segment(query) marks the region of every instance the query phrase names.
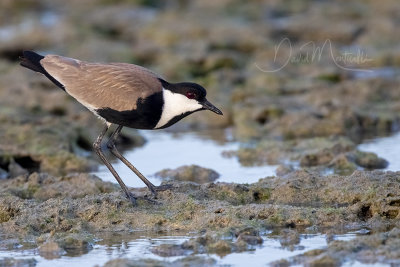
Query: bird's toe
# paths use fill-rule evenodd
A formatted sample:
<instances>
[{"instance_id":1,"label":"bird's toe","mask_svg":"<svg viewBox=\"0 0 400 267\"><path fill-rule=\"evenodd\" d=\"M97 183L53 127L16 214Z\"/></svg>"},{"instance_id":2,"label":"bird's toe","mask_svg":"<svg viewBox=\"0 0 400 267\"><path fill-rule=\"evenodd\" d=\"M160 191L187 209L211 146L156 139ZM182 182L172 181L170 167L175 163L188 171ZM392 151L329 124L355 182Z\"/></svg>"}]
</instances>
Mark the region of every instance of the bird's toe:
<instances>
[{"instance_id":1,"label":"bird's toe","mask_svg":"<svg viewBox=\"0 0 400 267\"><path fill-rule=\"evenodd\" d=\"M155 190L159 192L162 191L171 190L175 187L171 184L162 184L164 185L157 186L156 185Z\"/></svg>"},{"instance_id":2,"label":"bird's toe","mask_svg":"<svg viewBox=\"0 0 400 267\"><path fill-rule=\"evenodd\" d=\"M130 191L128 194L127 192L127 197L130 202L131 202L133 206L137 206L137 197L135 197Z\"/></svg>"}]
</instances>

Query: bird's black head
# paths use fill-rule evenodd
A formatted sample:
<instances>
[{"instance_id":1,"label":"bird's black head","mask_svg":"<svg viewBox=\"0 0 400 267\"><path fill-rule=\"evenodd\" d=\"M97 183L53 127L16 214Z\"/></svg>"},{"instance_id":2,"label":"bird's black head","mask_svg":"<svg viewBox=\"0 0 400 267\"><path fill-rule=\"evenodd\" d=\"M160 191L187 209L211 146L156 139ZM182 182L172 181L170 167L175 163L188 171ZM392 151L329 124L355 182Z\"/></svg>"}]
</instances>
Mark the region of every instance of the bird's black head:
<instances>
[{"instance_id":1,"label":"bird's black head","mask_svg":"<svg viewBox=\"0 0 400 267\"><path fill-rule=\"evenodd\" d=\"M185 96L189 99L194 99L200 102L201 102L205 99L206 95L206 90L201 86L195 83L185 82L181 82L183 83L175 83L172 88L169 88L172 92L181 94Z\"/></svg>"},{"instance_id":2,"label":"bird's black head","mask_svg":"<svg viewBox=\"0 0 400 267\"><path fill-rule=\"evenodd\" d=\"M194 100L189 102L197 103L199 105L198 109L192 111L203 110L209 110L215 112L216 114L223 115L223 113L206 99L206 95L207 93L205 89L201 85L194 83L187 82L175 83L169 83L161 79L160 80L164 89L168 90L175 94L183 95L185 97L189 100Z\"/></svg>"}]
</instances>

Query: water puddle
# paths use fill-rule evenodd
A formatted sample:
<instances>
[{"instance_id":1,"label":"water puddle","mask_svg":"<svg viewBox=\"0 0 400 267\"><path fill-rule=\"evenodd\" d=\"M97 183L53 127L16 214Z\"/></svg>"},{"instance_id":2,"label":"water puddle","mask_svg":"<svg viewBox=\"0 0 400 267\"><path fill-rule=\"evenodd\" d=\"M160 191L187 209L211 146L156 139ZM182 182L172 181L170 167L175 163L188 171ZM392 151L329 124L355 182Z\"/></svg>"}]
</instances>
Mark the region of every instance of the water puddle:
<instances>
[{"instance_id":1,"label":"water puddle","mask_svg":"<svg viewBox=\"0 0 400 267\"><path fill-rule=\"evenodd\" d=\"M376 68L368 69L368 71L356 71L351 74L353 74L353 78L358 79L372 79L376 78L389 79L393 79L397 77L399 77L400 72L399 68L386 67L382 67L380 68Z\"/></svg>"},{"instance_id":2,"label":"water puddle","mask_svg":"<svg viewBox=\"0 0 400 267\"><path fill-rule=\"evenodd\" d=\"M160 184L162 181L153 175L157 172L167 168L173 169L181 166L194 164L217 171L220 175L218 182L253 183L262 178L275 175L276 166L267 165L263 166L246 167L241 165L237 158L233 157L228 158L223 156L223 151L237 150L240 144L231 140L229 130L224 131L220 129L219 134L214 132L212 137L208 134L191 132L175 134L163 131L141 131L141 133L148 141L143 147L135 148L129 151L125 151L123 154L135 167L156 184ZM124 164L118 161L114 161L113 165L128 186L135 187L143 187L144 185ZM98 171L94 173L103 180L108 181L115 182L114 178L105 166L101 166Z\"/></svg>"},{"instance_id":3,"label":"water puddle","mask_svg":"<svg viewBox=\"0 0 400 267\"><path fill-rule=\"evenodd\" d=\"M214 257L220 264L224 264L232 266L265 266L270 263L283 259L287 259L294 256L299 255L311 250L317 249L321 249L327 246L326 235L318 233L320 234L304 234L300 235L300 242L294 246L285 247L279 242L280 235L275 236L271 235L263 238L264 241L262 245L254 249L255 250L242 253L232 253L222 258ZM333 236L335 240L340 240L347 241L352 239L361 233L360 231L343 234Z\"/></svg>"},{"instance_id":4,"label":"water puddle","mask_svg":"<svg viewBox=\"0 0 400 267\"><path fill-rule=\"evenodd\" d=\"M141 131L141 133L148 141L144 146L126 151L122 154L130 161L147 177L156 185L160 184L162 180L154 175L158 171L168 168L173 169L181 166L194 164L217 171L221 175L216 182L252 183L257 182L260 178L264 178L270 176L274 176L277 166L273 165L255 166L242 166L236 157L224 157L224 152L237 150L241 144L232 140L229 130L218 130L217 132L207 133L202 132L172 133L164 131ZM387 137L380 137L367 140L358 146L359 151L374 152L379 156L385 158L389 163L388 167L383 170L394 171L400 171L400 157L398 152L400 149L400 133ZM127 185L133 187L144 187L144 184L121 162L114 160L113 165L117 171L123 178ZM94 173L103 180L115 183L115 179L104 165L101 165L98 170ZM327 170L325 174L332 174L333 170ZM112 159L112 155L107 156Z\"/></svg>"},{"instance_id":5,"label":"water puddle","mask_svg":"<svg viewBox=\"0 0 400 267\"><path fill-rule=\"evenodd\" d=\"M383 170L392 171L400 171L400 155L398 151L400 150L400 133L398 133L388 137L380 137L365 141L364 143L359 145L358 148L359 150L368 152L372 152L376 153L380 157L382 157L388 161L389 163L388 167Z\"/></svg>"},{"instance_id":6,"label":"water puddle","mask_svg":"<svg viewBox=\"0 0 400 267\"><path fill-rule=\"evenodd\" d=\"M172 262L186 256L161 257L151 252L152 248L162 244L181 244L194 236L190 234L185 235L181 234L173 235L169 234L164 236L160 235L154 236L150 233L132 233L131 235L111 234L106 235L94 245L92 250L85 254L69 255L63 255L58 258L47 259L39 255L38 249L23 249L23 247L5 251L0 251L0 258L11 257L18 259L35 259L38 267L79 266L101 266L110 260L119 258L142 259L154 259L168 262ZM265 266L269 263L282 259L286 259L306 252L315 249L321 249L327 246L326 234L301 234L299 243L294 246L288 247L282 245L279 240L279 235L273 234L272 231L263 235L263 244L255 246L249 251L237 253L232 253L224 256L220 256L213 254L200 254L200 256L214 258L218 265L239 266ZM358 231L333 236L335 240L351 240L356 236L365 233L362 231Z\"/></svg>"}]
</instances>

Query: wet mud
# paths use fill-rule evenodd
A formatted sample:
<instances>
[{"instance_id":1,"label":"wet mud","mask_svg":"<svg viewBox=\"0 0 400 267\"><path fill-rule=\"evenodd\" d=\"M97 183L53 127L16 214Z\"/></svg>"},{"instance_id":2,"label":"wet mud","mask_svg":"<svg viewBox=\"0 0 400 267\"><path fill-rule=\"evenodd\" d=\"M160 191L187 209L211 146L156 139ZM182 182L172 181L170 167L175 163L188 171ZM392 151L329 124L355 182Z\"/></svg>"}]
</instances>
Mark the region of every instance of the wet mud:
<instances>
[{"instance_id":1,"label":"wet mud","mask_svg":"<svg viewBox=\"0 0 400 267\"><path fill-rule=\"evenodd\" d=\"M107 262L104 266L211 266L219 263L209 255L223 255L251 250L263 245L266 230L278 231L281 247L296 247L303 232L311 228L331 236L338 232L357 229L368 229L369 233L350 240L329 240L326 247L273 263L276 267L300 264L312 266L336 266L348 262L399 264L400 172L385 172L388 163L383 156L358 150L357 145L368 138L393 134L399 130L400 98L398 69L400 64L398 5L397 1L373 2L348 1L344 3L332 1L266 1L255 4L232 0L222 1L94 1L38 1L23 0L0 2L0 249L5 250L20 246L36 249L43 258L50 259L71 253L82 255L93 249L102 233L148 231L154 233L180 231L196 233L195 237L181 244L165 244L152 248L152 253L162 257L184 256L171 262L154 259L117 259ZM278 164L276 176L262 177L255 183L220 183L216 171L193 165L171 170L153 170L175 188L160 193L155 204L140 199L135 208L126 199L117 185L103 181L89 173L99 167L99 162L92 150L92 144L103 125L92 114L41 76L23 69L18 64L18 56L24 48L44 53L55 53L91 61L136 63L154 70L173 82L188 80L200 83L207 89L209 99L224 112L224 117L203 111L192 115L168 131L177 132L231 128L233 139L242 143L238 150L224 152L224 156L237 158L243 166ZM134 130L125 129L117 144L122 150L141 146L147 141ZM36 266L35 259L0 258L1 266ZM131 188L134 195L152 197L147 188ZM282 44L278 56L275 48L283 39L291 42ZM357 53L359 46L366 51L360 59ZM319 47L322 56L315 56L315 46ZM349 51L351 58L344 58L344 52Z\"/></svg>"}]
</instances>

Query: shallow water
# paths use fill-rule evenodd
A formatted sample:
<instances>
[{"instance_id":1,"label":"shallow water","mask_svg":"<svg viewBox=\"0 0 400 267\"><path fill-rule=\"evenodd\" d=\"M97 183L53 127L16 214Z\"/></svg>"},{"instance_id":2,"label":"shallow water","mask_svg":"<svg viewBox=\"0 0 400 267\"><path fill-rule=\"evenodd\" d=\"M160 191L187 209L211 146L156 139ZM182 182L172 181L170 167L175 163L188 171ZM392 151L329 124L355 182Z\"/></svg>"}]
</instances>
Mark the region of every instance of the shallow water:
<instances>
[{"instance_id":1,"label":"shallow water","mask_svg":"<svg viewBox=\"0 0 400 267\"><path fill-rule=\"evenodd\" d=\"M380 68L376 68L368 69L365 71L358 71L352 72L353 76L353 78L358 79L372 79L376 78L389 79L393 79L397 77L399 77L400 72L399 68L386 67L382 67Z\"/></svg>"},{"instance_id":2,"label":"shallow water","mask_svg":"<svg viewBox=\"0 0 400 267\"><path fill-rule=\"evenodd\" d=\"M52 259L47 259L39 255L38 249L32 249L24 250L23 247L7 251L0 251L0 258L8 257L12 257L20 259L29 259L34 258L37 262L37 266L46 267L71 266L89 266L102 265L108 261L117 258L154 259L171 262L185 256L162 257L152 253L150 248L163 244L181 244L193 235L188 234L168 235L155 237L148 233L133 233L130 235L121 236L117 234L111 234L106 236L95 245L92 250L85 254L69 255L63 255L58 258ZM300 243L290 248L281 246L279 236L269 232L262 236L264 241L262 245L253 246L254 250L238 253L232 253L222 257L214 254L202 254L201 256L214 258L219 265L240 266L263 266L274 261L287 258L298 255L310 250L323 248L327 245L326 236L323 234L300 234ZM358 231L333 236L337 240L350 240L356 236L364 233L364 231Z\"/></svg>"},{"instance_id":3,"label":"shallow water","mask_svg":"<svg viewBox=\"0 0 400 267\"><path fill-rule=\"evenodd\" d=\"M153 174L163 169L168 168L173 169L185 165L196 164L204 167L213 169L221 175L217 181L223 182L246 183L252 183L256 182L261 178L269 176L274 176L277 166L273 165L257 166L242 166L236 157L224 157L222 152L238 150L240 143L233 141L229 129L224 131L220 130L209 133L202 132L172 133L164 131L141 131L141 134L147 139L147 143L143 146L138 148L134 148L123 153L137 168L155 184L160 184L161 180ZM373 152L387 160L389 164L385 170L390 171L400 171L400 133L385 137L380 137L366 140L361 144L357 146L360 151ZM143 187L144 185L124 164L118 161L114 160L113 165L129 187ZM114 178L105 166L102 165L94 174L106 181L115 182ZM328 169L325 174L330 174L334 172ZM295 168L300 166L292 164ZM112 160L112 154L108 156Z\"/></svg>"},{"instance_id":4,"label":"shallow water","mask_svg":"<svg viewBox=\"0 0 400 267\"><path fill-rule=\"evenodd\" d=\"M130 161L147 177L156 185L160 184L161 180L153 174L163 169L169 168L173 169L181 166L194 164L217 171L220 175L216 182L252 183L256 182L261 178L275 175L277 165L253 166L242 166L236 157L224 157L222 152L238 150L240 143L233 141L229 129L224 131L220 130L211 133L198 132L174 133L163 131L143 131L139 132L148 140L144 146L126 151L122 154ZM382 137L366 140L357 147L362 151L373 152L387 160L389 164L385 170L392 171L400 171L400 133L386 137ZM113 165L128 186L135 187L144 187L144 185L121 161L113 160ZM106 181L115 182L114 178L105 166L101 165L98 171L94 172L97 176ZM325 174L330 174L334 172L328 169ZM293 163L294 168L300 167ZM112 155L107 156L112 159Z\"/></svg>"},{"instance_id":5,"label":"shallow water","mask_svg":"<svg viewBox=\"0 0 400 267\"><path fill-rule=\"evenodd\" d=\"M158 171L168 168L173 169L181 166L194 164L217 171L220 175L217 181L222 182L249 183L257 182L260 178L264 178L268 176L275 175L276 166L268 165L264 166L246 167L241 165L235 157L223 157L223 151L237 150L239 147L239 143L232 141L229 130L224 131L220 130L219 132L213 132L213 136L202 133L196 133L192 132L175 134L163 131L141 131L141 133L148 141L143 147L135 148L129 151L125 151L123 154L132 164L155 184L160 184L161 180L153 175ZM144 185L122 162L114 161L113 165L128 186L137 187L143 187ZM106 181L116 182L114 178L105 166L101 166L95 174ZM113 158L110 154L108 158Z\"/></svg>"}]
</instances>

